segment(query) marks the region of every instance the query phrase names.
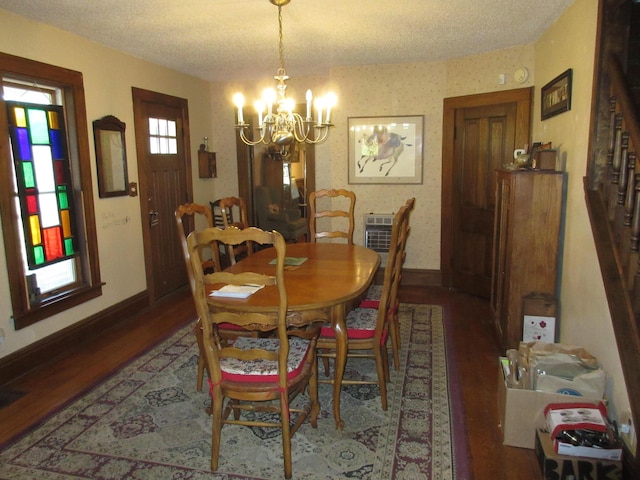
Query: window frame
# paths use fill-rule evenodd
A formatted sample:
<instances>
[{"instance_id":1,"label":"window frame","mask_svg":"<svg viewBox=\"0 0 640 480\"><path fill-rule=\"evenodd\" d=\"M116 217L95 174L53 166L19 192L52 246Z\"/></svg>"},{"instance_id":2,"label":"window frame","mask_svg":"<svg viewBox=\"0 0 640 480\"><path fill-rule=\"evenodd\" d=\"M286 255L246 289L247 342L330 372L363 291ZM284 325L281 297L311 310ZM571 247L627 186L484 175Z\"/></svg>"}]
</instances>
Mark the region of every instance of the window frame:
<instances>
[{"instance_id":1,"label":"window frame","mask_svg":"<svg viewBox=\"0 0 640 480\"><path fill-rule=\"evenodd\" d=\"M66 116L69 154L71 163L73 191L77 213L77 223L80 237L77 244L81 247L79 283L36 305L29 304L25 275L22 258L15 253L21 251L20 228L13 192L13 168L9 139L6 106L0 95L0 219L2 226L13 316L16 330L26 327L34 323L62 312L101 295L103 282L101 282L94 206L88 126L82 73L64 68L11 55L0 52L0 78L9 77L13 79L51 85L61 89L63 93Z\"/></svg>"}]
</instances>

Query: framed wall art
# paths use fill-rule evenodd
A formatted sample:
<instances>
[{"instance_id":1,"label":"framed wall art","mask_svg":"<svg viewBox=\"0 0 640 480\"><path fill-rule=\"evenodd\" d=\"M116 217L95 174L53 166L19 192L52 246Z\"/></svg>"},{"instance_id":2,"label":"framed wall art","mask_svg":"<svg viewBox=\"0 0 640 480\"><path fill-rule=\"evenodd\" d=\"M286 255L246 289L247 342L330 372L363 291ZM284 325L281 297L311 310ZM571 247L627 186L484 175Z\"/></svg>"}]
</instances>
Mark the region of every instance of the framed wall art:
<instances>
[{"instance_id":1,"label":"framed wall art","mask_svg":"<svg viewBox=\"0 0 640 480\"><path fill-rule=\"evenodd\" d=\"M541 119L545 120L556 115L567 111L571 109L572 70L568 69L541 88Z\"/></svg>"},{"instance_id":2,"label":"framed wall art","mask_svg":"<svg viewBox=\"0 0 640 480\"><path fill-rule=\"evenodd\" d=\"M424 119L422 115L412 116L365 117L352 117L348 119L349 139L348 184L421 184L423 180L422 176L423 154Z\"/></svg>"}]
</instances>

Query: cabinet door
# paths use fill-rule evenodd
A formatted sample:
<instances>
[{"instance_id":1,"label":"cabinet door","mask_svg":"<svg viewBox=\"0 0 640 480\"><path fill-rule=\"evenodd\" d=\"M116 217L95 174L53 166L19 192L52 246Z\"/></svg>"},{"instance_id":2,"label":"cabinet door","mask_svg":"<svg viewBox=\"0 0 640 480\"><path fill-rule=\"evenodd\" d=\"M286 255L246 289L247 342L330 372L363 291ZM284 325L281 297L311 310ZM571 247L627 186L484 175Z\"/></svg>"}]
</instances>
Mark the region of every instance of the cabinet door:
<instances>
[{"instance_id":1,"label":"cabinet door","mask_svg":"<svg viewBox=\"0 0 640 480\"><path fill-rule=\"evenodd\" d=\"M507 316L505 301L507 297L507 291L508 285L506 280L507 258L507 253L509 248L510 216L511 181L497 173L496 192L496 205L494 235L493 262L491 304L494 314L495 324L500 341L503 342L506 329L505 323Z\"/></svg>"}]
</instances>

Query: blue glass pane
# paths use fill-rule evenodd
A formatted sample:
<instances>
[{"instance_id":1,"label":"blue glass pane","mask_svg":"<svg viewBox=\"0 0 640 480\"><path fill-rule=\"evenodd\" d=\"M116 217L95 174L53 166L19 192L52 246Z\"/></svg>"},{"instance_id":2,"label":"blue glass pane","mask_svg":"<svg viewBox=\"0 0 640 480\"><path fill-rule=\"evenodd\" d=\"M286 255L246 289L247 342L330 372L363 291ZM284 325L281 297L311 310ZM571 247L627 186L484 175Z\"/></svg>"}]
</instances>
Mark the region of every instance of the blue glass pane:
<instances>
[{"instance_id":1,"label":"blue glass pane","mask_svg":"<svg viewBox=\"0 0 640 480\"><path fill-rule=\"evenodd\" d=\"M22 160L31 160L31 152L29 139L28 134L28 130L23 128L17 128L16 132L18 139L18 146L20 158Z\"/></svg>"},{"instance_id":2,"label":"blue glass pane","mask_svg":"<svg viewBox=\"0 0 640 480\"><path fill-rule=\"evenodd\" d=\"M64 152L61 139L61 130L50 130L51 141L52 153L54 159L64 159Z\"/></svg>"}]
</instances>

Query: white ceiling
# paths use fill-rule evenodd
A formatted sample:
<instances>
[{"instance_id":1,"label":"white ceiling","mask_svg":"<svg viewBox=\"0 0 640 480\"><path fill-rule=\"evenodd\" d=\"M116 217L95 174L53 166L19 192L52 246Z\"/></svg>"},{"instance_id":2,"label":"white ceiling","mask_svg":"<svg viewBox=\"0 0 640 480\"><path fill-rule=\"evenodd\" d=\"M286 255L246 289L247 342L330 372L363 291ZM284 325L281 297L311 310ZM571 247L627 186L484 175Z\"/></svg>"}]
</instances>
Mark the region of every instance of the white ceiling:
<instances>
[{"instance_id":1,"label":"white ceiling","mask_svg":"<svg viewBox=\"0 0 640 480\"><path fill-rule=\"evenodd\" d=\"M285 66L290 76L327 74L331 66L440 61L534 42L575 0L291 0L290 4L282 8ZM278 67L278 30L277 7L265 0L0 0L0 8L52 25L152 62L211 81L253 79L275 74Z\"/></svg>"}]
</instances>

